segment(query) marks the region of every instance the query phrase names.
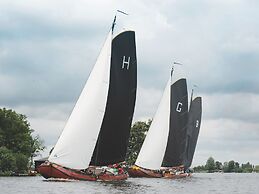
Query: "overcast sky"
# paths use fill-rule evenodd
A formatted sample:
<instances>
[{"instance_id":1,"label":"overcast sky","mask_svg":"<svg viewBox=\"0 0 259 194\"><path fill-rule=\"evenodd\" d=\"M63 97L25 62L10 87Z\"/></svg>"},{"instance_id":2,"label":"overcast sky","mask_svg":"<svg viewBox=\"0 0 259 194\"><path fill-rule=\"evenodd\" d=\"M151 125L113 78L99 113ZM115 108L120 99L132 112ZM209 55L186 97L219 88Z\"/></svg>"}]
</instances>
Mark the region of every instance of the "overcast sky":
<instances>
[{"instance_id":1,"label":"overcast sky","mask_svg":"<svg viewBox=\"0 0 259 194\"><path fill-rule=\"evenodd\" d=\"M159 0L132 0L127 2L116 0L79 0L75 1L65 0L0 0L0 107L12 108L18 112L27 115L35 134L39 134L44 141L48 149L55 144L89 75L111 25L116 10L120 9L130 14L129 16L119 15L116 28L119 31L123 29L132 29L136 31L138 67L138 79L137 102L135 110L134 121L147 119L153 117L157 108L164 88L170 74L171 64L175 61L183 63L187 77L189 91L193 84L198 85L195 94L203 97L203 114L201 130L193 163L195 165L204 164L209 156L213 156L216 160L227 161L234 159L242 163L249 161L255 164L259 164L259 39L259 1L253 0Z\"/></svg>"}]
</instances>

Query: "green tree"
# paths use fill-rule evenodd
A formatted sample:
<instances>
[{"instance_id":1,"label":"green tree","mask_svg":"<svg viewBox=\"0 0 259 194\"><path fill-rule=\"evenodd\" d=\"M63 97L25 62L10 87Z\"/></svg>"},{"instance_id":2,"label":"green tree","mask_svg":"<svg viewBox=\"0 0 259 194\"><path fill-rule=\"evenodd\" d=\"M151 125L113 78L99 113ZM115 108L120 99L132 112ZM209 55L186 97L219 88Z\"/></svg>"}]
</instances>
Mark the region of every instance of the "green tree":
<instances>
[{"instance_id":1,"label":"green tree","mask_svg":"<svg viewBox=\"0 0 259 194\"><path fill-rule=\"evenodd\" d=\"M137 158L139 152L146 136L146 134L151 124L152 120L148 120L147 122L138 121L134 123L131 129L129 141L128 149L126 157L126 160L128 164L134 164Z\"/></svg>"},{"instance_id":2,"label":"green tree","mask_svg":"<svg viewBox=\"0 0 259 194\"><path fill-rule=\"evenodd\" d=\"M242 164L242 168L241 166L242 170L242 172L246 173L250 173L254 170L253 169L252 163L251 165L248 161L246 164Z\"/></svg>"},{"instance_id":3,"label":"green tree","mask_svg":"<svg viewBox=\"0 0 259 194\"><path fill-rule=\"evenodd\" d=\"M209 173L214 172L215 168L215 161L213 157L209 157L206 163L206 168Z\"/></svg>"},{"instance_id":4,"label":"green tree","mask_svg":"<svg viewBox=\"0 0 259 194\"><path fill-rule=\"evenodd\" d=\"M218 161L216 161L215 164L215 170L219 171L222 170L222 163Z\"/></svg>"},{"instance_id":5,"label":"green tree","mask_svg":"<svg viewBox=\"0 0 259 194\"><path fill-rule=\"evenodd\" d=\"M18 173L26 173L28 166L28 157L25 155L21 153L16 153L15 155L14 153L15 159L15 172Z\"/></svg>"},{"instance_id":6,"label":"green tree","mask_svg":"<svg viewBox=\"0 0 259 194\"><path fill-rule=\"evenodd\" d=\"M206 172L206 167L202 165L200 165L198 166L193 168L194 172Z\"/></svg>"},{"instance_id":7,"label":"green tree","mask_svg":"<svg viewBox=\"0 0 259 194\"><path fill-rule=\"evenodd\" d=\"M235 166L235 161L232 160L228 162L228 171L230 172L234 172Z\"/></svg>"},{"instance_id":8,"label":"green tree","mask_svg":"<svg viewBox=\"0 0 259 194\"><path fill-rule=\"evenodd\" d=\"M241 173L242 172L242 168L241 170L240 166L238 162L235 162L235 170L234 171L238 173Z\"/></svg>"},{"instance_id":9,"label":"green tree","mask_svg":"<svg viewBox=\"0 0 259 194\"><path fill-rule=\"evenodd\" d=\"M223 172L229 172L229 167L228 162L224 162L223 167Z\"/></svg>"},{"instance_id":10,"label":"green tree","mask_svg":"<svg viewBox=\"0 0 259 194\"><path fill-rule=\"evenodd\" d=\"M43 143L38 136L34 137L32 135L33 131L30 127L30 125L25 115L19 114L12 110L8 110L4 108L0 110L0 156L1 154L0 161L0 168L2 172L9 171L11 170L17 172L23 172L27 170L29 165L29 160L36 154L40 151L44 149ZM7 161L9 161L10 165L6 164Z\"/></svg>"},{"instance_id":11,"label":"green tree","mask_svg":"<svg viewBox=\"0 0 259 194\"><path fill-rule=\"evenodd\" d=\"M221 170L226 173L232 172L241 173L250 173L254 171L255 172L259 172L259 165L255 166L254 166L248 162L246 164L242 164L241 166L241 168L239 163L232 160L228 162L224 162L222 166L222 163L218 161L214 162L214 160L211 156L207 161L206 165L204 166L198 166L193 168L195 172L200 172L204 171L203 168L209 172L213 172ZM213 166L213 163L215 164ZM214 166L214 168L212 167Z\"/></svg>"},{"instance_id":12,"label":"green tree","mask_svg":"<svg viewBox=\"0 0 259 194\"><path fill-rule=\"evenodd\" d=\"M0 174L2 174L4 172L10 172L16 170L16 165L15 167L16 161L14 154L10 150L3 146L1 147L0 148Z\"/></svg>"}]
</instances>

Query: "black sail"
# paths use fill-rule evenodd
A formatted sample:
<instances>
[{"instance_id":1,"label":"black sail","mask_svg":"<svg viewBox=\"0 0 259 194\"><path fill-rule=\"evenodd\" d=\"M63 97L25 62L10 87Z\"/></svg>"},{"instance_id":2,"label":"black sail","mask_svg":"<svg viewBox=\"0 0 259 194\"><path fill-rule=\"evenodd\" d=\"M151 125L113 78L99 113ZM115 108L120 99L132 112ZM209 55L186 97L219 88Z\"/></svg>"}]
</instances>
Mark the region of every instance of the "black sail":
<instances>
[{"instance_id":1,"label":"black sail","mask_svg":"<svg viewBox=\"0 0 259 194\"><path fill-rule=\"evenodd\" d=\"M178 80L173 84L171 86L170 110L169 132L167 144L165 153L162 164L162 167L172 167L176 166L183 165L184 159L186 134L188 118L188 99L187 86L186 79L182 79L184 78Z\"/></svg>"},{"instance_id":2,"label":"black sail","mask_svg":"<svg viewBox=\"0 0 259 194\"><path fill-rule=\"evenodd\" d=\"M185 156L185 160L184 165L186 169L190 167L192 163L193 158L197 142L200 129L202 112L202 98L200 97L196 97L191 103L189 111L189 115L187 131L186 151Z\"/></svg>"},{"instance_id":3,"label":"black sail","mask_svg":"<svg viewBox=\"0 0 259 194\"><path fill-rule=\"evenodd\" d=\"M92 158L90 164L98 166L107 165L117 163L125 160L129 136L135 105L137 81L137 61L136 56L135 33L134 31L125 31L114 38L112 41L111 66L110 71L110 78L108 95L105 113L101 128Z\"/></svg>"}]
</instances>

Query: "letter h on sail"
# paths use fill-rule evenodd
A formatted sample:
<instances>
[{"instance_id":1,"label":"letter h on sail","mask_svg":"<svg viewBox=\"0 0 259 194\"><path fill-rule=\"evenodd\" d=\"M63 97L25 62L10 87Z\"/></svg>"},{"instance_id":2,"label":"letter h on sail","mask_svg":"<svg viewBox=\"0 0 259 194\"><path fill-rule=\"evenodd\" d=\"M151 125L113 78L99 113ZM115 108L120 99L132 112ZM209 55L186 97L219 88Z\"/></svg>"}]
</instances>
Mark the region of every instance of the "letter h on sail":
<instances>
[{"instance_id":1,"label":"letter h on sail","mask_svg":"<svg viewBox=\"0 0 259 194\"><path fill-rule=\"evenodd\" d=\"M130 63L130 58L129 56L126 62L126 56L123 56L122 68L123 70L126 66L127 71L129 69Z\"/></svg>"}]
</instances>

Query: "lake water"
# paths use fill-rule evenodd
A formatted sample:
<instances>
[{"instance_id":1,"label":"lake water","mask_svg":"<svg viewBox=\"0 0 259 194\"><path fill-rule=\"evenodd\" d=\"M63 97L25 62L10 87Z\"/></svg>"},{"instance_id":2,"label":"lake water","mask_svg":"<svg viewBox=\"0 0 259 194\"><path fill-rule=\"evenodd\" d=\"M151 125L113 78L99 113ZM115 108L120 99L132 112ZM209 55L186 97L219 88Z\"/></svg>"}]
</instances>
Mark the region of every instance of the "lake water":
<instances>
[{"instance_id":1,"label":"lake water","mask_svg":"<svg viewBox=\"0 0 259 194\"><path fill-rule=\"evenodd\" d=\"M34 177L0 177L0 194L73 194L91 194L89 193L101 194L105 193L110 194L118 193L139 194L148 194L157 193L168 194L172 193L177 194L181 193L194 194L218 193L231 194L255 194L259 193L259 173L241 174L219 174L221 173L208 174L198 173L190 177L176 180L137 178L130 178L126 181L114 183L80 181L59 182L47 181L40 176Z\"/></svg>"}]
</instances>

